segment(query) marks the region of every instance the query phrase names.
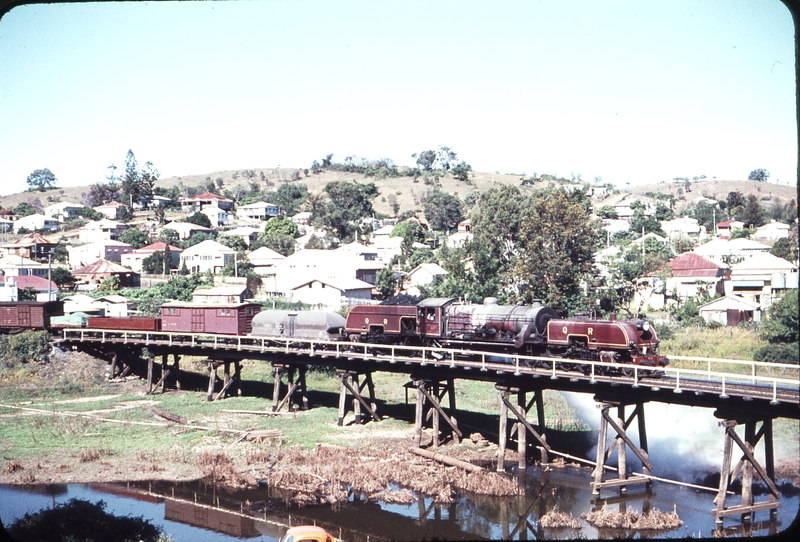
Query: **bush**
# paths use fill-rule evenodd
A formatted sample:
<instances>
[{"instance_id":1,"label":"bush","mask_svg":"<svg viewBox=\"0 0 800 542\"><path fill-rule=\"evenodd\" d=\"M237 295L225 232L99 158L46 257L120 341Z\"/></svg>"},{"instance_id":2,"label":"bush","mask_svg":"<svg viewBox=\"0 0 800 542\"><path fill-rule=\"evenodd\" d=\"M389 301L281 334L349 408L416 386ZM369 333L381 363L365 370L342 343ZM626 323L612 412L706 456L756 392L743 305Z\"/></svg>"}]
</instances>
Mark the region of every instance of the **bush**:
<instances>
[{"instance_id":1,"label":"bush","mask_svg":"<svg viewBox=\"0 0 800 542\"><path fill-rule=\"evenodd\" d=\"M777 343L766 345L760 348L755 352L754 357L756 360L775 363L783 363L800 364L800 357L796 344Z\"/></svg>"},{"instance_id":2,"label":"bush","mask_svg":"<svg viewBox=\"0 0 800 542\"><path fill-rule=\"evenodd\" d=\"M666 323L659 323L653 325L656 332L656 335L659 341L663 341L670 340L674 335L672 326Z\"/></svg>"},{"instance_id":3,"label":"bush","mask_svg":"<svg viewBox=\"0 0 800 542\"><path fill-rule=\"evenodd\" d=\"M12 335L0 337L0 357L2 357L5 366L12 367L16 363L39 362L45 360L50 350L50 336L48 332L44 331L25 331Z\"/></svg>"}]
</instances>

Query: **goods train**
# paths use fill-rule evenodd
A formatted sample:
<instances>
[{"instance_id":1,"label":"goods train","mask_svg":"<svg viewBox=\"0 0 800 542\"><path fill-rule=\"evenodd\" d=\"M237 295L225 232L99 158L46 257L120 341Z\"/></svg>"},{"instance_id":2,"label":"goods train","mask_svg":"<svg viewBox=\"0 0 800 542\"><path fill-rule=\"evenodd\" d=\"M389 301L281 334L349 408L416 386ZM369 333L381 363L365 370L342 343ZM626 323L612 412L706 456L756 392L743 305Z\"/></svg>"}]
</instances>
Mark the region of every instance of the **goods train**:
<instances>
[{"instance_id":1,"label":"goods train","mask_svg":"<svg viewBox=\"0 0 800 542\"><path fill-rule=\"evenodd\" d=\"M668 364L667 357L657 355L658 340L654 329L644 320L599 319L586 314L567 319L560 318L554 309L538 303L528 306L500 306L494 298L488 298L481 305L458 302L455 298L428 298L414 305L362 305L353 307L345 319L337 313L322 311L261 310L261 305L253 303L207 304L171 302L162 305L162 317L88 317L86 328L140 331L159 331L175 333L202 333L311 340L345 341L383 345L404 345L433 346L538 356L622 363L652 367L662 367ZM0 303L0 330L51 329L50 318L63 313L60 302L40 303Z\"/></svg>"}]
</instances>

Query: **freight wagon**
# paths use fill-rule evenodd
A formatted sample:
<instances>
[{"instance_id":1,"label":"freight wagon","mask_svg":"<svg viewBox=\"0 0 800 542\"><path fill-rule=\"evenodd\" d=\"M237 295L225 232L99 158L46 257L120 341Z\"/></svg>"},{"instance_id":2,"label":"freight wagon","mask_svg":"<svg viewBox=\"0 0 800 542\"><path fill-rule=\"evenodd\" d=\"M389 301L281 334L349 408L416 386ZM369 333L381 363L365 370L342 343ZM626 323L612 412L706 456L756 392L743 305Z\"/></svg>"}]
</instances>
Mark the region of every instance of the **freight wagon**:
<instances>
[{"instance_id":1,"label":"freight wagon","mask_svg":"<svg viewBox=\"0 0 800 542\"><path fill-rule=\"evenodd\" d=\"M50 328L50 318L54 316L59 316L63 315L63 302L59 301L50 301L48 302L0 302L0 332L12 332L14 331L46 329Z\"/></svg>"},{"instance_id":2,"label":"freight wagon","mask_svg":"<svg viewBox=\"0 0 800 542\"><path fill-rule=\"evenodd\" d=\"M86 327L96 329L119 329L135 331L151 331L156 332L161 331L161 318L136 316L122 317L98 317L94 316L87 319Z\"/></svg>"},{"instance_id":3,"label":"freight wagon","mask_svg":"<svg viewBox=\"0 0 800 542\"><path fill-rule=\"evenodd\" d=\"M212 304L175 302L162 304L162 312L161 323L163 332L228 334L235 335L248 335L252 330L252 318L261 311L261 304L252 303Z\"/></svg>"}]
</instances>

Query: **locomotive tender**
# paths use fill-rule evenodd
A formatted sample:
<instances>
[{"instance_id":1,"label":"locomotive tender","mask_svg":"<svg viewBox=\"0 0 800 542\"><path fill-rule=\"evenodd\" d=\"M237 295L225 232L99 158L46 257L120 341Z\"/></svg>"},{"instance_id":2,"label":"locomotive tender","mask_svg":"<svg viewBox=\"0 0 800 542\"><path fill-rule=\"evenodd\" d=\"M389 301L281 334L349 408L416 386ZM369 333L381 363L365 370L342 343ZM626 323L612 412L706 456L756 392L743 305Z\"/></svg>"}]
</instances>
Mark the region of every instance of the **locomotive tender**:
<instances>
[{"instance_id":1,"label":"locomotive tender","mask_svg":"<svg viewBox=\"0 0 800 542\"><path fill-rule=\"evenodd\" d=\"M346 320L344 334L354 342L416 344L521 353L533 356L549 356L649 366L667 366L667 357L657 355L658 338L647 320L621 321L614 319L597 319L586 315L568 319L559 318L555 310L538 302L531 306L500 306L495 298L487 298L482 305L462 303L453 298L428 298L413 306L364 305L353 307Z\"/></svg>"}]
</instances>

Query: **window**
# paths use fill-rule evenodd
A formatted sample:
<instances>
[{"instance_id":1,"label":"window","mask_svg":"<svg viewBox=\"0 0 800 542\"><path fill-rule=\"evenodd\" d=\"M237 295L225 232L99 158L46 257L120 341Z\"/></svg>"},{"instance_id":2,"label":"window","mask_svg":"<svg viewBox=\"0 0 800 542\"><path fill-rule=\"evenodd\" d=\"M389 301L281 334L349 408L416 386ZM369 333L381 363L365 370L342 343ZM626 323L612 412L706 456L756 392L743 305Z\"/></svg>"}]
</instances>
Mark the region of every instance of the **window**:
<instances>
[{"instance_id":1,"label":"window","mask_svg":"<svg viewBox=\"0 0 800 542\"><path fill-rule=\"evenodd\" d=\"M231 316L231 309L227 308L221 308L223 309L219 309L219 315L222 316Z\"/></svg>"},{"instance_id":2,"label":"window","mask_svg":"<svg viewBox=\"0 0 800 542\"><path fill-rule=\"evenodd\" d=\"M178 309L174 307L164 307L163 310L164 315L169 315L171 316L178 315Z\"/></svg>"}]
</instances>

